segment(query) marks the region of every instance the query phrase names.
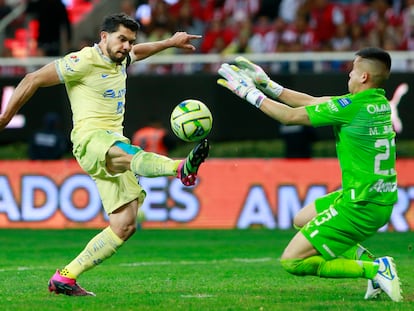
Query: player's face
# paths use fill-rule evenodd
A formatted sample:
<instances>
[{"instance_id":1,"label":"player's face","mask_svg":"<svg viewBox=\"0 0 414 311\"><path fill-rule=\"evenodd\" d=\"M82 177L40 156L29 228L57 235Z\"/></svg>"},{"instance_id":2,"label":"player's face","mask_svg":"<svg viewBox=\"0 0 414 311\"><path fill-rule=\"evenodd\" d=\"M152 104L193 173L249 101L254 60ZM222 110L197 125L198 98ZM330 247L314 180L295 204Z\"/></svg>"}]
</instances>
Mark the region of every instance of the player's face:
<instances>
[{"instance_id":1,"label":"player's face","mask_svg":"<svg viewBox=\"0 0 414 311\"><path fill-rule=\"evenodd\" d=\"M134 43L136 39L136 33L133 31L127 28L122 25L120 25L117 31L112 33L104 33L103 40L105 45L104 52L113 62L117 63L121 63L126 57L131 50Z\"/></svg>"}]
</instances>

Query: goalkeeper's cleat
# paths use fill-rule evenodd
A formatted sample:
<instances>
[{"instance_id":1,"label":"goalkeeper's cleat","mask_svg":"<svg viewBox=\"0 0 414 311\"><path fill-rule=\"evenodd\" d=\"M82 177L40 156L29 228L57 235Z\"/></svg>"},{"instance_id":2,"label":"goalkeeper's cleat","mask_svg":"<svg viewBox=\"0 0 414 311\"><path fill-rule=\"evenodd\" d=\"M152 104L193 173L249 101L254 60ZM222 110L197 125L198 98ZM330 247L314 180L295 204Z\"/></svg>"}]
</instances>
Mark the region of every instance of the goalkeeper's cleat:
<instances>
[{"instance_id":1,"label":"goalkeeper's cleat","mask_svg":"<svg viewBox=\"0 0 414 311\"><path fill-rule=\"evenodd\" d=\"M367 291L366 289L365 297L364 297L366 300L373 299L377 298L382 292L382 290L378 283L379 282L377 282L373 280L368 280Z\"/></svg>"},{"instance_id":2,"label":"goalkeeper's cleat","mask_svg":"<svg viewBox=\"0 0 414 311\"><path fill-rule=\"evenodd\" d=\"M184 185L189 186L194 185L197 177L197 172L200 166L208 156L209 150L209 144L207 139L204 139L197 145L192 149L186 159L182 160L178 167L177 172L177 178L179 178Z\"/></svg>"},{"instance_id":3,"label":"goalkeeper's cleat","mask_svg":"<svg viewBox=\"0 0 414 311\"><path fill-rule=\"evenodd\" d=\"M401 287L399 277L398 277L396 268L393 257L382 257L375 260L379 265L378 271L376 275L372 281L377 282L380 287L393 301L398 302L403 300Z\"/></svg>"},{"instance_id":4,"label":"goalkeeper's cleat","mask_svg":"<svg viewBox=\"0 0 414 311\"><path fill-rule=\"evenodd\" d=\"M50 292L55 292L55 294L62 294L70 296L97 296L92 292L87 291L77 284L75 279L68 278L60 275L60 271L58 269L49 281L48 288Z\"/></svg>"}]
</instances>

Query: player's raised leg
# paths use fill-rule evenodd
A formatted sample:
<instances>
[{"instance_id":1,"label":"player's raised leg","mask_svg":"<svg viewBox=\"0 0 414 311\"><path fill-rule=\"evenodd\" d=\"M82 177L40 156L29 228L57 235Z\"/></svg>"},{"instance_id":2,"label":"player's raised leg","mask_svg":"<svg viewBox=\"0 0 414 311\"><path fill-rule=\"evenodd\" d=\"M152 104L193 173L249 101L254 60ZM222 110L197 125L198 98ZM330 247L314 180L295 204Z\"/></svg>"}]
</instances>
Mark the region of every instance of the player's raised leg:
<instances>
[{"instance_id":1,"label":"player's raised leg","mask_svg":"<svg viewBox=\"0 0 414 311\"><path fill-rule=\"evenodd\" d=\"M204 139L195 146L184 160L173 160L167 157L153 153L140 150L135 153L130 161L130 167L132 172L140 176L147 177L170 176L175 176L182 181L184 185L189 186L194 185L197 175L198 169L208 156L209 152L209 143L207 139ZM113 150L110 152L114 153Z\"/></svg>"},{"instance_id":2,"label":"player's raised leg","mask_svg":"<svg viewBox=\"0 0 414 311\"><path fill-rule=\"evenodd\" d=\"M194 185L197 175L198 170L200 166L205 160L208 156L209 152L209 143L207 139L204 139L193 148L188 155L186 159L182 160L178 167L177 172L177 177L181 180L183 184L187 186Z\"/></svg>"}]
</instances>

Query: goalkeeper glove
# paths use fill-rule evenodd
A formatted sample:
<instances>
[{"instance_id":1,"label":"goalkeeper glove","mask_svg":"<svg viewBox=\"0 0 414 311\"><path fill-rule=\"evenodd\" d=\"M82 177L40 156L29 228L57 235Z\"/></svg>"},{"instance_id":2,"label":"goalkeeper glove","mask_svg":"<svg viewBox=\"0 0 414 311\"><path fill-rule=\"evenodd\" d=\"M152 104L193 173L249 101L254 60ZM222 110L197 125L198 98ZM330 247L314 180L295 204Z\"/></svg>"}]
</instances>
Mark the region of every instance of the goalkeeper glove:
<instances>
[{"instance_id":1,"label":"goalkeeper glove","mask_svg":"<svg viewBox=\"0 0 414 311\"><path fill-rule=\"evenodd\" d=\"M249 60L242 56L240 56L235 59L236 64L253 80L256 85L268 95L274 98L279 97L282 92L284 88L279 84L271 80L261 67L255 64Z\"/></svg>"},{"instance_id":2,"label":"goalkeeper glove","mask_svg":"<svg viewBox=\"0 0 414 311\"><path fill-rule=\"evenodd\" d=\"M238 96L244 99L256 107L259 108L266 97L261 91L257 89L254 83L250 77L238 67L225 63L219 68L218 73L225 79L218 79L217 82L220 85L227 88Z\"/></svg>"}]
</instances>

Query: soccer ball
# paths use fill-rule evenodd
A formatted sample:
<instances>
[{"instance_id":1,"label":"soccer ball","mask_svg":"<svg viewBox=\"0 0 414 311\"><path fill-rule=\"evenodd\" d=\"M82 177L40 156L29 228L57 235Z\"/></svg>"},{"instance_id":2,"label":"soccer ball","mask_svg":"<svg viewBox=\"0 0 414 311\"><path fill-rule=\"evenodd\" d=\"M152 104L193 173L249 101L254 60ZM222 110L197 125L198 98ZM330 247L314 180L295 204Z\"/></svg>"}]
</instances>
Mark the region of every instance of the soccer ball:
<instances>
[{"instance_id":1,"label":"soccer ball","mask_svg":"<svg viewBox=\"0 0 414 311\"><path fill-rule=\"evenodd\" d=\"M173 110L170 119L171 127L175 135L184 141L189 142L196 142L205 138L211 131L213 119L210 111L204 103L198 100L192 99L187 99L178 104Z\"/></svg>"}]
</instances>

